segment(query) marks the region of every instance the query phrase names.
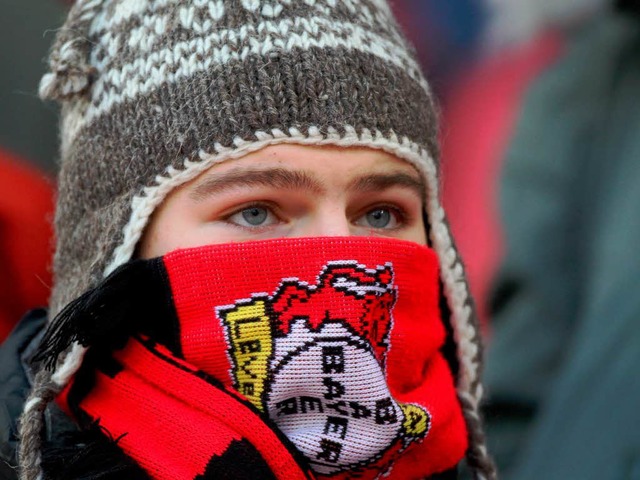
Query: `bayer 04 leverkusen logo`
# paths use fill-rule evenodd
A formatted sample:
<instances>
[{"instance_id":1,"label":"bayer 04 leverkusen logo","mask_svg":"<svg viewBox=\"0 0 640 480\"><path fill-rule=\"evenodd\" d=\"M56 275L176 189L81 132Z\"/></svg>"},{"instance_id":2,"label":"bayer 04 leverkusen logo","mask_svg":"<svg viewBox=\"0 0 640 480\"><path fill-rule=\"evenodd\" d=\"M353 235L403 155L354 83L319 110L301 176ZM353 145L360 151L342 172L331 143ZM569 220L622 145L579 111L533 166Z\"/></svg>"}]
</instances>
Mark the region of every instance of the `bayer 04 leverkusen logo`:
<instances>
[{"instance_id":1,"label":"bayer 04 leverkusen logo","mask_svg":"<svg viewBox=\"0 0 640 480\"><path fill-rule=\"evenodd\" d=\"M330 476L346 471L389 462L391 456L428 434L431 416L423 406L399 403L392 397L387 384L385 366L393 322L392 314L397 295L393 280L393 267L390 263L370 269L353 261L333 261L327 263L318 276L314 286L295 278L284 278L273 294L260 293L215 310L226 331L234 387L258 408L268 415L307 458L317 473Z\"/></svg>"}]
</instances>

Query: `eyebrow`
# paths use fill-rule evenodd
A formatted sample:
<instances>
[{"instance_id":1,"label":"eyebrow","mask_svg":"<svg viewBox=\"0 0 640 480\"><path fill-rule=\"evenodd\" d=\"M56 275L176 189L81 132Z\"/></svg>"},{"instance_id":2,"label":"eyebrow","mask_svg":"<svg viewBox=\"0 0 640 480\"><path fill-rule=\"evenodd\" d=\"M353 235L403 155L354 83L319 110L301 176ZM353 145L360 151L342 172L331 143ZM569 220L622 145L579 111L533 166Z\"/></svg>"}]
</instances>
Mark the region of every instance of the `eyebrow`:
<instances>
[{"instance_id":1,"label":"eyebrow","mask_svg":"<svg viewBox=\"0 0 640 480\"><path fill-rule=\"evenodd\" d=\"M255 169L240 168L222 174L208 177L197 184L189 194L190 198L196 201L203 201L211 195L238 188L260 186L288 190L309 191L315 194L320 195L326 192L326 188L320 180L305 172L281 168ZM370 174L356 178L347 185L345 189L363 193L387 190L394 187L409 188L422 200L426 197L426 187L422 180L405 172L394 172L390 173Z\"/></svg>"},{"instance_id":2,"label":"eyebrow","mask_svg":"<svg viewBox=\"0 0 640 480\"><path fill-rule=\"evenodd\" d=\"M224 174L209 177L196 185L189 195L194 201L202 201L214 193L218 193L240 187L252 187L259 186L290 190L300 190L309 191L316 194L322 194L326 189L321 182L304 172L280 168L260 169L243 169L232 170Z\"/></svg>"},{"instance_id":3,"label":"eyebrow","mask_svg":"<svg viewBox=\"0 0 640 480\"><path fill-rule=\"evenodd\" d=\"M411 190L423 201L426 197L426 188L424 183L421 179L407 173L401 172L396 173L382 174L372 174L357 178L348 184L347 189L362 192L383 191L395 187L407 188Z\"/></svg>"}]
</instances>

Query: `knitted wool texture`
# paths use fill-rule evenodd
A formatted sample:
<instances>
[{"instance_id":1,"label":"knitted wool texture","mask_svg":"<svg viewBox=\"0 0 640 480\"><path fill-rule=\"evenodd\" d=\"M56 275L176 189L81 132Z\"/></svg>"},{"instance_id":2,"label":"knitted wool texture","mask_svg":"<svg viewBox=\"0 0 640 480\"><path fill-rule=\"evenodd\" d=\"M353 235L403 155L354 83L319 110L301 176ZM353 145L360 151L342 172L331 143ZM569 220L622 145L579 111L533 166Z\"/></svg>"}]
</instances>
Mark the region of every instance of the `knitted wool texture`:
<instances>
[{"instance_id":1,"label":"knitted wool texture","mask_svg":"<svg viewBox=\"0 0 640 480\"><path fill-rule=\"evenodd\" d=\"M174 251L160 258L130 262L118 269L94 290L74 301L57 320L62 328L50 339L57 352L69 343L74 331L90 349L61 404L83 424L97 423L116 439L121 449L158 480L192 480L206 469L210 478L251 478L305 479L300 470L314 469L316 479L415 480L456 467L467 449L466 430L451 371L441 350L446 336L439 309L438 259L431 248L391 238L349 237L288 238L213 245ZM235 464L235 474L223 472Z\"/></svg>"},{"instance_id":2,"label":"knitted wool texture","mask_svg":"<svg viewBox=\"0 0 640 480\"><path fill-rule=\"evenodd\" d=\"M492 478L494 471L486 451L477 407L483 391L479 382L480 346L473 304L439 199L436 132L437 121L429 88L410 49L398 29L385 0L82 0L75 3L52 48L49 73L41 81L40 96L62 102L61 166L55 223L57 237L51 310L52 318L62 307L132 257L149 218L168 193L214 165L273 144L355 146L381 149L413 164L424 177L428 192L425 202L431 240L441 263L441 275L450 310L459 363L457 387L470 435L468 459L478 478ZM66 356L52 375L41 375L25 407L21 425L23 478L38 478L40 414L51 395L49 389L61 389L81 364L84 351L78 344Z\"/></svg>"},{"instance_id":3,"label":"knitted wool texture","mask_svg":"<svg viewBox=\"0 0 640 480\"><path fill-rule=\"evenodd\" d=\"M399 145L436 155L435 128L437 124L428 87L396 27L387 5L380 0L158 1L89 1L75 6L52 54L52 72L43 79L40 92L44 97L63 99L62 162L56 223L58 242L54 264L55 279L51 305L53 313L103 277L104 272L128 260L154 206L160 202L169 189L158 185L178 186L210 165L273 143L291 142L378 145ZM146 200L133 203L135 196Z\"/></svg>"}]
</instances>

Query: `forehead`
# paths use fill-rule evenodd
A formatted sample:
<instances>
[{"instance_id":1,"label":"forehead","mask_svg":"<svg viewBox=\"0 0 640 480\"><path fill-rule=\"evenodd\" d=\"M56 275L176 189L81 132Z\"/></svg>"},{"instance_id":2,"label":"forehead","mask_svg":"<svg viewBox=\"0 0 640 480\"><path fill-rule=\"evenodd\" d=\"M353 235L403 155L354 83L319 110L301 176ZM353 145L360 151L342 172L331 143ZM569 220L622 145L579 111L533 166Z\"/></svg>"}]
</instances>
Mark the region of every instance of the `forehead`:
<instances>
[{"instance_id":1,"label":"forehead","mask_svg":"<svg viewBox=\"0 0 640 480\"><path fill-rule=\"evenodd\" d=\"M400 186L406 186L418 191L423 197L425 188L423 179L417 169L407 162L381 150L366 148L345 148L330 146L286 145L271 146L236 159L223 162L212 167L190 183L189 188L197 197L204 190L240 181L264 184L266 179L270 179L275 186L289 187L294 186L319 192L328 188L347 188L352 187L364 178L383 180L386 178L389 185L396 183Z\"/></svg>"}]
</instances>

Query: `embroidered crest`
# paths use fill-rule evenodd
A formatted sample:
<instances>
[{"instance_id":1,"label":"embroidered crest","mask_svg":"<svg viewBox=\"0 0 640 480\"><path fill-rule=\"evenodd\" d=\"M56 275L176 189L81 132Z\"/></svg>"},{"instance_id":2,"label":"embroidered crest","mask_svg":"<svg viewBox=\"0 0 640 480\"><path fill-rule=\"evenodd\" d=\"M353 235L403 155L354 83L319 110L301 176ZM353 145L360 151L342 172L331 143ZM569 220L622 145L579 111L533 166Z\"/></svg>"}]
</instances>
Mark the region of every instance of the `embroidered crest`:
<instances>
[{"instance_id":1,"label":"embroidered crest","mask_svg":"<svg viewBox=\"0 0 640 480\"><path fill-rule=\"evenodd\" d=\"M392 263L370 269L354 261L335 261L326 263L313 286L296 278L284 278L273 294L256 293L249 299L241 299L230 305L218 307L215 312L225 328L234 387L259 409L269 416L305 456L318 474L332 476L348 471L371 468L385 472L398 453L428 433L431 421L430 413L421 405L397 403L390 392L386 377L386 355L390 348L390 336L393 326L393 310L398 292L393 281L394 276Z\"/></svg>"}]
</instances>

